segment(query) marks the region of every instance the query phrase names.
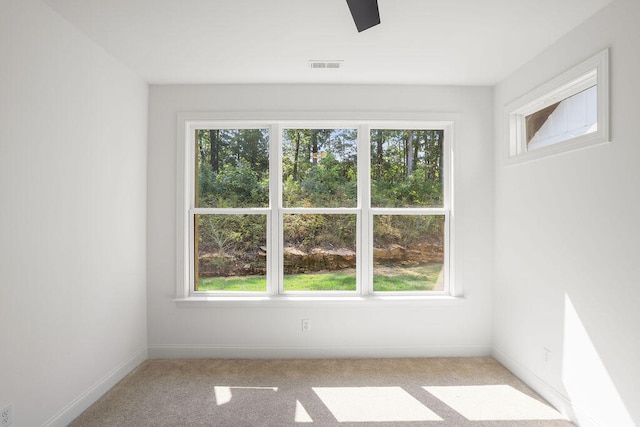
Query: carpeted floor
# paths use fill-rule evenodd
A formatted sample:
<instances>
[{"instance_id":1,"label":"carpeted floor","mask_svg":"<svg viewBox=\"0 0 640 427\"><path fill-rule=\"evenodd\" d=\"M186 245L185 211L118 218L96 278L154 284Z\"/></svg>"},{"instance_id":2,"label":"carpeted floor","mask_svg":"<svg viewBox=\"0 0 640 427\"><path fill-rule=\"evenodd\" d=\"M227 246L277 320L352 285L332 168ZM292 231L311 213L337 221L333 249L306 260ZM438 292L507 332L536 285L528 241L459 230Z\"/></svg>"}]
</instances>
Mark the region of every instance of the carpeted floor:
<instances>
[{"instance_id":1,"label":"carpeted floor","mask_svg":"<svg viewBox=\"0 0 640 427\"><path fill-rule=\"evenodd\" d=\"M405 426L410 425L471 427L512 426L572 426L562 416L494 359L490 358L426 358L418 359L223 360L208 359L148 360L139 366L76 419L70 426L282 426L310 423L324 426L339 425Z\"/></svg>"}]
</instances>

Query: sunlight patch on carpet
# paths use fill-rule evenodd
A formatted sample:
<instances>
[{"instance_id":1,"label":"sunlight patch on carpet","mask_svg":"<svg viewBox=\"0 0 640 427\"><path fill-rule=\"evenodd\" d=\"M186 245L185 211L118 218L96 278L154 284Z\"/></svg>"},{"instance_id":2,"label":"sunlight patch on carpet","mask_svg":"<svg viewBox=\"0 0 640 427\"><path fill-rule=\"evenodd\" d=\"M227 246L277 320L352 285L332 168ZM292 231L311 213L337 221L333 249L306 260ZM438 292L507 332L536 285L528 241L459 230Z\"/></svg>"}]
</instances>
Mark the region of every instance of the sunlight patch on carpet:
<instances>
[{"instance_id":1,"label":"sunlight patch on carpet","mask_svg":"<svg viewBox=\"0 0 640 427\"><path fill-rule=\"evenodd\" d=\"M314 422L299 400L296 400L295 418L294 418L296 423L311 423Z\"/></svg>"},{"instance_id":2,"label":"sunlight patch on carpet","mask_svg":"<svg viewBox=\"0 0 640 427\"><path fill-rule=\"evenodd\" d=\"M445 386L423 387L423 388L469 420L476 421L531 420L561 420L566 419L556 410L508 385L484 385L482 386Z\"/></svg>"},{"instance_id":3,"label":"sunlight patch on carpet","mask_svg":"<svg viewBox=\"0 0 640 427\"><path fill-rule=\"evenodd\" d=\"M391 422L414 421L442 421L440 417L400 387L313 387L313 390L332 413L338 422Z\"/></svg>"},{"instance_id":4,"label":"sunlight patch on carpet","mask_svg":"<svg viewBox=\"0 0 640 427\"><path fill-rule=\"evenodd\" d=\"M273 391L277 392L278 388L276 387L238 387L218 386L214 386L214 392L217 405L220 406L230 402L232 399L232 389L262 390L266 390Z\"/></svg>"}]
</instances>

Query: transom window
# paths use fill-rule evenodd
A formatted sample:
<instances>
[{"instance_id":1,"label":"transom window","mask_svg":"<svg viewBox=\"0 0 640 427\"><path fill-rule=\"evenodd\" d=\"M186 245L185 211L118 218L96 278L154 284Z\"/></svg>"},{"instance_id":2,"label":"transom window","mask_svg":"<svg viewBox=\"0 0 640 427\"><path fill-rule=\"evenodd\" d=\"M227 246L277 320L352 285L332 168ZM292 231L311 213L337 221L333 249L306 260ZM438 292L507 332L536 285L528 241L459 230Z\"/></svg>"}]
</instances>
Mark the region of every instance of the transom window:
<instances>
[{"instance_id":1,"label":"transom window","mask_svg":"<svg viewBox=\"0 0 640 427\"><path fill-rule=\"evenodd\" d=\"M322 295L413 294L446 295L449 290L449 146L450 123L406 123L354 122L268 123L200 121L186 121L184 154L184 204L182 208L184 252L183 257L184 296Z\"/></svg>"},{"instance_id":2,"label":"transom window","mask_svg":"<svg viewBox=\"0 0 640 427\"><path fill-rule=\"evenodd\" d=\"M608 51L605 50L564 73L537 89L506 106L509 132L509 158L516 161L538 158L608 141L609 116L608 99Z\"/></svg>"}]
</instances>

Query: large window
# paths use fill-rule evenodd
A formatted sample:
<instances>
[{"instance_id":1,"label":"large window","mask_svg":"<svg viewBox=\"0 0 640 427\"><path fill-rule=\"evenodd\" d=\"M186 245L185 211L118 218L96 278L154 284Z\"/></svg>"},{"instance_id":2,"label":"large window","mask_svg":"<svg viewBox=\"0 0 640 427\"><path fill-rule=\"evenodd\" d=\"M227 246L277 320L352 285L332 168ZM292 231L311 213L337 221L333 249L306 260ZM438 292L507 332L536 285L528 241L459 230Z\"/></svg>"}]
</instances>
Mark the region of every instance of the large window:
<instances>
[{"instance_id":1,"label":"large window","mask_svg":"<svg viewBox=\"0 0 640 427\"><path fill-rule=\"evenodd\" d=\"M450 123L400 123L354 122L268 123L201 121L185 121L185 140L180 165L185 169L179 216L182 247L179 278L183 283L182 296L325 295L441 295L449 292L450 166Z\"/></svg>"}]
</instances>

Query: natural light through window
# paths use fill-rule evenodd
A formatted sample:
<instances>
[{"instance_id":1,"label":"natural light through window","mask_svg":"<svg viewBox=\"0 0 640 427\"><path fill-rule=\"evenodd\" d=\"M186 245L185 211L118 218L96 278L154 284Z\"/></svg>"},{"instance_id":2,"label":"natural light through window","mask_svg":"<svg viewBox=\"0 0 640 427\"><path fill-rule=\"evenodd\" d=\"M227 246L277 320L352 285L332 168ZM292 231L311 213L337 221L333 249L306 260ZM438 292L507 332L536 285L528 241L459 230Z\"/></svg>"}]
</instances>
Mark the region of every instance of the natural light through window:
<instances>
[{"instance_id":1,"label":"natural light through window","mask_svg":"<svg viewBox=\"0 0 640 427\"><path fill-rule=\"evenodd\" d=\"M294 421L297 423L311 423L314 421L313 420L307 411L299 400L296 400L296 405L294 417Z\"/></svg>"},{"instance_id":2,"label":"natural light through window","mask_svg":"<svg viewBox=\"0 0 640 427\"><path fill-rule=\"evenodd\" d=\"M256 410L256 406L266 413L273 411L291 418L294 423L390 423L443 422L449 426L454 419L462 417L471 422L498 422L568 420L563 415L543 401L507 384L440 386L416 386L406 387L393 385L381 386L316 386L296 388L281 384L270 386L214 386L215 406L221 410L242 411L245 406L248 411Z\"/></svg>"},{"instance_id":3,"label":"natural light through window","mask_svg":"<svg viewBox=\"0 0 640 427\"><path fill-rule=\"evenodd\" d=\"M449 281L451 220L450 197L451 122L306 122L302 123L185 121L184 205L177 215L185 219L180 228L184 250L184 296L211 295L227 296L328 295L448 295L451 289Z\"/></svg>"},{"instance_id":4,"label":"natural light through window","mask_svg":"<svg viewBox=\"0 0 640 427\"><path fill-rule=\"evenodd\" d=\"M565 293L564 304L564 320L562 358L562 380L568 396L577 407L588 407L594 395L600 404L598 408L593 408L593 414L600 414L602 418L610 420L612 426L632 426L634 423L627 407L588 332L569 295ZM588 424L588 419L581 413L576 415L579 421Z\"/></svg>"},{"instance_id":5,"label":"natural light through window","mask_svg":"<svg viewBox=\"0 0 640 427\"><path fill-rule=\"evenodd\" d=\"M219 406L229 403L232 400L233 396L232 390L245 391L266 391L277 392L279 387L268 387L246 386L236 386L232 387L224 386L215 386L214 391L216 403Z\"/></svg>"},{"instance_id":6,"label":"natural light through window","mask_svg":"<svg viewBox=\"0 0 640 427\"><path fill-rule=\"evenodd\" d=\"M547 420L566 419L561 414L546 404L535 399L508 385L483 385L473 386L440 386L424 387L424 389L439 399L469 420L474 421L507 420Z\"/></svg>"},{"instance_id":7,"label":"natural light through window","mask_svg":"<svg viewBox=\"0 0 640 427\"><path fill-rule=\"evenodd\" d=\"M314 391L331 412L338 422L394 422L443 421L440 417L400 387L313 387Z\"/></svg>"}]
</instances>

